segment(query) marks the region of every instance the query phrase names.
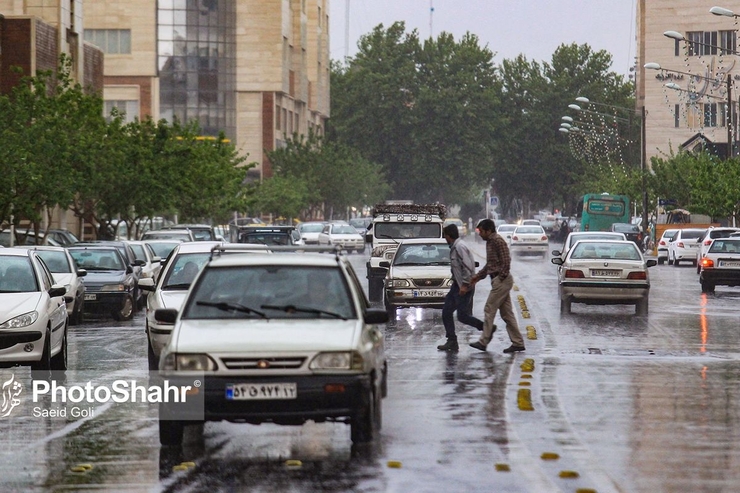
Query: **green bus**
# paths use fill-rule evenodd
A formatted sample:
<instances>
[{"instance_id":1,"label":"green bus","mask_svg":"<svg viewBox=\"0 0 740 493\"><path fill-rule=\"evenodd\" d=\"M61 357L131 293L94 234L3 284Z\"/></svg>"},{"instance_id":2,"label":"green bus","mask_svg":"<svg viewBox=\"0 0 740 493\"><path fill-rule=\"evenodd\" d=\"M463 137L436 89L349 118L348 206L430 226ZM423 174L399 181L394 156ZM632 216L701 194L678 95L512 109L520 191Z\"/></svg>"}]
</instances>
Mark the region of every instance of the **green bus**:
<instances>
[{"instance_id":1,"label":"green bus","mask_svg":"<svg viewBox=\"0 0 740 493\"><path fill-rule=\"evenodd\" d=\"M612 224L617 223L630 223L630 200L628 196L622 195L614 195L603 193L601 194L588 194L584 195L582 203L581 231L609 231Z\"/></svg>"}]
</instances>

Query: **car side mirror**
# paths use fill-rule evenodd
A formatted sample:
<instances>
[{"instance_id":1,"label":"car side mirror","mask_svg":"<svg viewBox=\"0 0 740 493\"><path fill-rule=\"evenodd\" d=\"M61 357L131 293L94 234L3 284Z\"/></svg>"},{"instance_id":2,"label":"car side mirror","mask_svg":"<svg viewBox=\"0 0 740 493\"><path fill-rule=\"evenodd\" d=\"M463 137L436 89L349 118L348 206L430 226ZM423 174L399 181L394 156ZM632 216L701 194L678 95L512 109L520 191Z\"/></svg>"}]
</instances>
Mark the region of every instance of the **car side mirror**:
<instances>
[{"instance_id":1,"label":"car side mirror","mask_svg":"<svg viewBox=\"0 0 740 493\"><path fill-rule=\"evenodd\" d=\"M134 261L134 265L140 267L146 265L146 261L141 259L137 259Z\"/></svg>"},{"instance_id":2,"label":"car side mirror","mask_svg":"<svg viewBox=\"0 0 740 493\"><path fill-rule=\"evenodd\" d=\"M551 259L551 263L557 265L563 265L564 261L565 260L559 257L555 257Z\"/></svg>"},{"instance_id":3,"label":"car side mirror","mask_svg":"<svg viewBox=\"0 0 740 493\"><path fill-rule=\"evenodd\" d=\"M553 250L552 252L551 250L551 255L557 257L561 257L561 251L557 250Z\"/></svg>"},{"instance_id":4,"label":"car side mirror","mask_svg":"<svg viewBox=\"0 0 740 493\"><path fill-rule=\"evenodd\" d=\"M380 267L389 268L390 268L390 262L386 261L381 261L379 264Z\"/></svg>"},{"instance_id":5,"label":"car side mirror","mask_svg":"<svg viewBox=\"0 0 740 493\"><path fill-rule=\"evenodd\" d=\"M162 259L160 258L162 257L156 256L152 258L152 263L154 264L161 263Z\"/></svg>"},{"instance_id":6,"label":"car side mirror","mask_svg":"<svg viewBox=\"0 0 740 493\"><path fill-rule=\"evenodd\" d=\"M66 288L64 286L60 285L53 285L48 291L49 296L53 298L53 297L57 297L64 296L66 292Z\"/></svg>"},{"instance_id":7,"label":"car side mirror","mask_svg":"<svg viewBox=\"0 0 740 493\"><path fill-rule=\"evenodd\" d=\"M76 271L76 275L79 277L85 277L87 274L87 270L83 269L79 269Z\"/></svg>"},{"instance_id":8,"label":"car side mirror","mask_svg":"<svg viewBox=\"0 0 740 493\"><path fill-rule=\"evenodd\" d=\"M155 320L158 322L169 324L174 324L176 320L178 313L177 309L157 309L154 314Z\"/></svg>"},{"instance_id":9,"label":"car side mirror","mask_svg":"<svg viewBox=\"0 0 740 493\"><path fill-rule=\"evenodd\" d=\"M364 322L368 324L378 324L387 323L389 318L387 310L373 309L368 309L364 314ZM161 310L157 310L158 313ZM156 311L155 314L156 317Z\"/></svg>"},{"instance_id":10,"label":"car side mirror","mask_svg":"<svg viewBox=\"0 0 740 493\"><path fill-rule=\"evenodd\" d=\"M648 259L646 262L647 267L651 267L657 265L657 260L655 259Z\"/></svg>"},{"instance_id":11,"label":"car side mirror","mask_svg":"<svg viewBox=\"0 0 740 493\"><path fill-rule=\"evenodd\" d=\"M475 267L479 267L480 265L481 264L477 261L475 261Z\"/></svg>"},{"instance_id":12,"label":"car side mirror","mask_svg":"<svg viewBox=\"0 0 740 493\"><path fill-rule=\"evenodd\" d=\"M154 279L150 278L141 278L137 283L138 287L143 290L146 291L154 291L155 289L155 284Z\"/></svg>"}]
</instances>

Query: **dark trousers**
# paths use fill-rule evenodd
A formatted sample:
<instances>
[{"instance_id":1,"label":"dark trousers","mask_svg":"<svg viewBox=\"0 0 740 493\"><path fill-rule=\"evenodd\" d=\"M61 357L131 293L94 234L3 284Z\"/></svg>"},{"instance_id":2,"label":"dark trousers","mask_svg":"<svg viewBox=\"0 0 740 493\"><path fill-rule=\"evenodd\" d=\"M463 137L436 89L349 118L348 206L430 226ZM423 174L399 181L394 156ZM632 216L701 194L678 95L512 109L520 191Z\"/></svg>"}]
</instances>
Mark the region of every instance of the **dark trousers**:
<instances>
[{"instance_id":1,"label":"dark trousers","mask_svg":"<svg viewBox=\"0 0 740 493\"><path fill-rule=\"evenodd\" d=\"M463 295L460 294L459 286L453 281L451 288L445 299L444 305L442 311L442 318L446 333L447 339L456 341L455 324L453 317L453 313L457 310L457 318L461 323L472 326L479 330L483 330L483 321L472 316L474 290L469 291Z\"/></svg>"}]
</instances>

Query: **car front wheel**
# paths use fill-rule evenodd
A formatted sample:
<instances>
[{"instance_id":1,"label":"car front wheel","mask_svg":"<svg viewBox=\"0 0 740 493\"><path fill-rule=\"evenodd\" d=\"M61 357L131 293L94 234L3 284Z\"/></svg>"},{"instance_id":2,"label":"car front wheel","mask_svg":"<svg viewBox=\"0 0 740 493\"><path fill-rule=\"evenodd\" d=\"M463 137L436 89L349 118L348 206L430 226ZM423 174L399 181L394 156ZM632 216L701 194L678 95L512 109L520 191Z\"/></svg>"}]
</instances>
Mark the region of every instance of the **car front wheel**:
<instances>
[{"instance_id":1,"label":"car front wheel","mask_svg":"<svg viewBox=\"0 0 740 493\"><path fill-rule=\"evenodd\" d=\"M59 352L56 356L52 357L50 363L50 369L57 371L65 371L67 368L67 361L68 355L67 348L68 344L67 333L67 329L65 326L64 330L64 334L62 342L62 346Z\"/></svg>"},{"instance_id":2,"label":"car front wheel","mask_svg":"<svg viewBox=\"0 0 740 493\"><path fill-rule=\"evenodd\" d=\"M174 446L179 445L183 442L184 427L184 423L180 421L163 420L159 419L159 432L160 444L166 446Z\"/></svg>"},{"instance_id":3,"label":"car front wheel","mask_svg":"<svg viewBox=\"0 0 740 493\"><path fill-rule=\"evenodd\" d=\"M351 433L351 439L353 443L365 443L373 440L381 425L380 420L382 415L381 406L381 401L378 394L371 389L368 389L365 396L365 401L360 409L356 410L350 421Z\"/></svg>"},{"instance_id":4,"label":"car front wheel","mask_svg":"<svg viewBox=\"0 0 740 493\"><path fill-rule=\"evenodd\" d=\"M131 295L127 295L123 302L122 307L112 313L113 318L117 321L127 321L133 319L134 305L134 300Z\"/></svg>"},{"instance_id":5,"label":"car front wheel","mask_svg":"<svg viewBox=\"0 0 740 493\"><path fill-rule=\"evenodd\" d=\"M31 366L32 371L49 371L51 368L51 357L50 353L51 351L50 347L51 341L51 331L47 329L46 334L44 341L44 346L42 352L41 358L39 360L32 363Z\"/></svg>"}]
</instances>

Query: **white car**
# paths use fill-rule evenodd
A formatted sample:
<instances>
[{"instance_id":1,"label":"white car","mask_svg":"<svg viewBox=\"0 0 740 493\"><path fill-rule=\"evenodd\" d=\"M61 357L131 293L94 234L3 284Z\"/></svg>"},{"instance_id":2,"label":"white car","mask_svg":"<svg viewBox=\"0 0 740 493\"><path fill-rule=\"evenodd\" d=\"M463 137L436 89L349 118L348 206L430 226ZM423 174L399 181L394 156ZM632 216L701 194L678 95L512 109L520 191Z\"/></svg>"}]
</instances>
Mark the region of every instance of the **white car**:
<instances>
[{"instance_id":1,"label":"white car","mask_svg":"<svg viewBox=\"0 0 740 493\"><path fill-rule=\"evenodd\" d=\"M519 225L505 223L498 226L496 232L506 240L507 245L511 246L511 238L513 233L518 226Z\"/></svg>"},{"instance_id":2,"label":"white car","mask_svg":"<svg viewBox=\"0 0 740 493\"><path fill-rule=\"evenodd\" d=\"M307 221L299 224L296 228L300 233L306 245L318 245L319 241L318 238L326 223L322 221Z\"/></svg>"},{"instance_id":3,"label":"white car","mask_svg":"<svg viewBox=\"0 0 740 493\"><path fill-rule=\"evenodd\" d=\"M511 255L539 255L545 258L547 257L549 242L548 237L544 229L538 225L519 225L512 234L510 246Z\"/></svg>"},{"instance_id":4,"label":"white car","mask_svg":"<svg viewBox=\"0 0 740 493\"><path fill-rule=\"evenodd\" d=\"M717 285L734 286L740 286L740 237L720 237L712 241L708 250L700 262L701 271L699 277L702 292L709 293L714 292Z\"/></svg>"},{"instance_id":5,"label":"white car","mask_svg":"<svg viewBox=\"0 0 740 493\"><path fill-rule=\"evenodd\" d=\"M0 250L0 335L3 341L3 347L0 351L0 362L5 365L30 365L33 370L43 371L56 370L67 370L67 338L68 316L64 297L67 290L63 285L55 282L52 274L37 252L29 249L6 248Z\"/></svg>"},{"instance_id":6,"label":"white car","mask_svg":"<svg viewBox=\"0 0 740 493\"><path fill-rule=\"evenodd\" d=\"M711 245L714 239L730 237L731 234L736 233L740 233L740 228L732 227L709 227L699 239L699 250L697 253L696 263L697 269L697 274L699 274L701 270L701 259L705 256Z\"/></svg>"},{"instance_id":7,"label":"white car","mask_svg":"<svg viewBox=\"0 0 740 493\"><path fill-rule=\"evenodd\" d=\"M186 242L190 242L195 241L195 238L191 231L186 229L160 229L158 230L150 230L145 232L140 238L142 241L151 240L178 240Z\"/></svg>"},{"instance_id":8,"label":"white car","mask_svg":"<svg viewBox=\"0 0 740 493\"><path fill-rule=\"evenodd\" d=\"M679 229L668 244L668 264L678 267L681 261L688 261L694 264L697 262L697 253L700 249L700 245L699 241L705 230L704 228L686 228Z\"/></svg>"},{"instance_id":9,"label":"white car","mask_svg":"<svg viewBox=\"0 0 740 493\"><path fill-rule=\"evenodd\" d=\"M565 240L561 250L554 250L550 253L554 256L564 259L568 252L575 244L577 242L581 240L617 240L626 241L627 239L624 233L612 232L593 232L585 231L581 232L579 231L569 233Z\"/></svg>"},{"instance_id":10,"label":"white car","mask_svg":"<svg viewBox=\"0 0 740 493\"><path fill-rule=\"evenodd\" d=\"M159 256L148 242L140 241L126 241L126 243L130 245L135 255L135 258L144 262L142 269L141 278L151 278L156 280L161 270L161 263L162 257Z\"/></svg>"},{"instance_id":11,"label":"white car","mask_svg":"<svg viewBox=\"0 0 740 493\"><path fill-rule=\"evenodd\" d=\"M611 304L634 304L637 315L646 315L648 311L650 282L647 268L658 264L654 259L645 260L637 246L631 241L601 240L580 240L570 249L564 259L553 257L550 262L561 267L558 276L559 286L560 308L562 313L571 313L571 303L579 303L604 305Z\"/></svg>"},{"instance_id":12,"label":"white car","mask_svg":"<svg viewBox=\"0 0 740 493\"><path fill-rule=\"evenodd\" d=\"M665 229L657 243L657 262L661 265L668 260L668 245L671 240L678 230L679 229Z\"/></svg>"},{"instance_id":13,"label":"white car","mask_svg":"<svg viewBox=\"0 0 740 493\"><path fill-rule=\"evenodd\" d=\"M160 323L175 324L172 336L162 352L159 374L165 380L202 379L205 383L199 390L205 405L193 414L172 405L159 406L159 441L164 445L181 444L185 425L220 420L256 424L267 422L285 425L300 425L309 420L349 423L352 441L358 443L374 440L381 425L382 398L386 396L388 380L383 331L374 325L387 322L388 316L384 310L371 309L360 284L346 256L303 253L271 255L257 253L253 255L232 255L215 258L204 266L187 295L181 309L160 309L154 314Z\"/></svg>"},{"instance_id":14,"label":"white car","mask_svg":"<svg viewBox=\"0 0 740 493\"><path fill-rule=\"evenodd\" d=\"M442 308L446 297L452 284L452 278L450 264L450 247L444 239L432 239L428 238L403 240L394 253L392 260L381 261L380 266L389 269L385 282L384 299L386 309L390 315L394 315L397 308L410 307L421 307Z\"/></svg>"},{"instance_id":15,"label":"white car","mask_svg":"<svg viewBox=\"0 0 740 493\"><path fill-rule=\"evenodd\" d=\"M347 223L326 223L318 236L318 244L321 246L339 245L349 252L354 251L360 253L364 251L365 247L365 238L357 232L358 231Z\"/></svg>"},{"instance_id":16,"label":"white car","mask_svg":"<svg viewBox=\"0 0 740 493\"><path fill-rule=\"evenodd\" d=\"M173 325L159 322L155 318L156 310L162 308L179 309L195 276L214 254L214 248L220 247L219 254L223 251L234 253L240 253L266 250L267 246L254 244L231 244L225 245L221 242L215 241L181 242L175 249L163 267L160 275L157 279L151 278L145 278L138 281L139 288L150 293L147 295L145 328L148 338L148 352L149 370L157 370L160 352L169 340Z\"/></svg>"},{"instance_id":17,"label":"white car","mask_svg":"<svg viewBox=\"0 0 740 493\"><path fill-rule=\"evenodd\" d=\"M86 289L83 278L87 275L87 271L79 268L67 249L63 247L47 246L18 247L25 248L35 251L42 259L52 274L55 283L64 286L66 291L64 296L70 325L76 325L82 323L84 316L84 301Z\"/></svg>"}]
</instances>

